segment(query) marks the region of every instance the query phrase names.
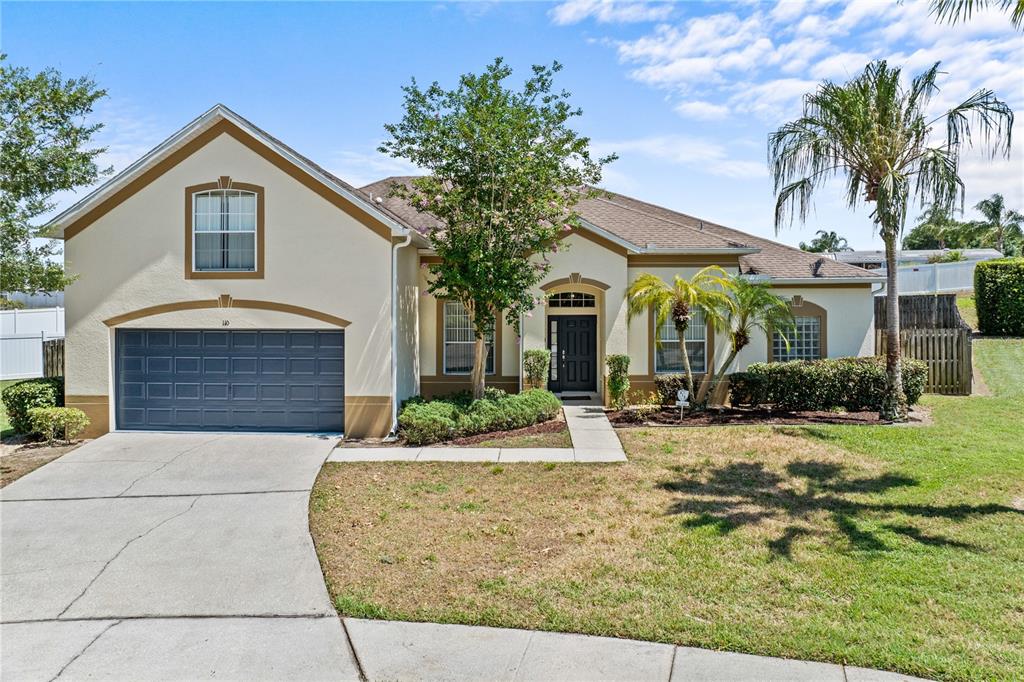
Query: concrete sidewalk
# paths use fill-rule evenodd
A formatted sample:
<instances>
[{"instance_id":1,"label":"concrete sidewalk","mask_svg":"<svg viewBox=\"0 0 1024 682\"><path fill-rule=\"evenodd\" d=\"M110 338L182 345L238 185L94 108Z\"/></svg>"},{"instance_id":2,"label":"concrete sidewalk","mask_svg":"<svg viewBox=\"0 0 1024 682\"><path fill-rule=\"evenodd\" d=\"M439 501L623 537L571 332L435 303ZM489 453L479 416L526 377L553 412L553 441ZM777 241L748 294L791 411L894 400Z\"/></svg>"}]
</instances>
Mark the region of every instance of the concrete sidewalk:
<instances>
[{"instance_id":1,"label":"concrete sidewalk","mask_svg":"<svg viewBox=\"0 0 1024 682\"><path fill-rule=\"evenodd\" d=\"M330 462L390 461L491 462L495 463L538 462L621 462L627 459L619 439L601 407L586 405L564 405L563 410L573 447L569 448L485 448L463 447L401 447L337 448L327 457Z\"/></svg>"},{"instance_id":2,"label":"concrete sidewalk","mask_svg":"<svg viewBox=\"0 0 1024 682\"><path fill-rule=\"evenodd\" d=\"M798 682L882 682L915 681L921 678L841 665L764 657L613 638L484 627L347 619L344 623L362 675L368 680L424 681L429 680L465 681L536 680L595 682L615 680L639 680L657 682L713 682L717 681Z\"/></svg>"}]
</instances>

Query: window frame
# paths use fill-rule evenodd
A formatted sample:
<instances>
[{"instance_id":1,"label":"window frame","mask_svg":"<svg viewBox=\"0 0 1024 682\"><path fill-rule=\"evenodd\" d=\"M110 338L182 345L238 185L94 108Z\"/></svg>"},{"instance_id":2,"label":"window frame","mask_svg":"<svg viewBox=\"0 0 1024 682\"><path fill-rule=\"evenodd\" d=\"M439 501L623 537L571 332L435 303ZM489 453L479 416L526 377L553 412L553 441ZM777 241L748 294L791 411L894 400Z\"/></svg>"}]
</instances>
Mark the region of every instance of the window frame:
<instances>
[{"instance_id":1,"label":"window frame","mask_svg":"<svg viewBox=\"0 0 1024 682\"><path fill-rule=\"evenodd\" d=\"M828 357L827 344L827 325L828 317L826 309L798 295L793 297L789 304L791 312L795 318L818 318L818 359L823 359ZM806 360L806 358L783 359L776 356L774 348L776 331L772 328L767 335L767 354L768 362L784 362Z\"/></svg>"},{"instance_id":2,"label":"window frame","mask_svg":"<svg viewBox=\"0 0 1024 682\"><path fill-rule=\"evenodd\" d=\"M668 374L680 374L685 372L685 368L673 369L658 369L658 348L661 341L660 336L660 329L657 324L657 318L653 309L650 313L650 339L651 343L649 365L650 372L652 376ZM705 314L704 335L703 340L687 340L685 344L704 342L704 367L700 370L693 370L693 375L703 375L707 373L713 362L713 353L714 339L713 330Z\"/></svg>"},{"instance_id":3,"label":"window frame","mask_svg":"<svg viewBox=\"0 0 1024 682\"><path fill-rule=\"evenodd\" d=\"M476 341L447 341L448 326L446 322L447 318L447 303L462 304L458 301L449 299L438 299L438 323L439 327L438 344L439 365L443 376L466 377L471 376L472 370L464 372L460 371L450 371L447 366L447 348L449 343L472 345ZM500 346L500 319L496 319L494 328L491 333L489 357L491 361L491 366L489 370L485 367L485 376L496 376L499 363L499 357L498 350ZM468 329L472 329L472 323Z\"/></svg>"},{"instance_id":4,"label":"window frame","mask_svg":"<svg viewBox=\"0 0 1024 682\"><path fill-rule=\"evenodd\" d=\"M265 189L261 186L249 183L236 182L227 176L222 176L217 181L185 187L185 238L184 271L185 279L260 279L264 278L265 252ZM195 249L194 212L196 195L219 190L232 190L253 193L256 198L256 225L254 241L255 255L255 270L195 270Z\"/></svg>"}]
</instances>

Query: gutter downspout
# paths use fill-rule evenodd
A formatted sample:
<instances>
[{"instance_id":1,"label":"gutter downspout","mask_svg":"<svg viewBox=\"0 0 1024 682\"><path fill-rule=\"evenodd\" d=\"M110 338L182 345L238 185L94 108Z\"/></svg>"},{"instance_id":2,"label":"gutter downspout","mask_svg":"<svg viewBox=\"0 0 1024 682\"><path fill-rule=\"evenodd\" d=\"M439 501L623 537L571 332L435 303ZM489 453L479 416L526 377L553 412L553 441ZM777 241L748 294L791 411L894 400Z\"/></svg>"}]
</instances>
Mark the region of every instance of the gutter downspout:
<instances>
[{"instance_id":1,"label":"gutter downspout","mask_svg":"<svg viewBox=\"0 0 1024 682\"><path fill-rule=\"evenodd\" d=\"M391 324L391 369L392 389L391 393L392 405L392 418L390 435L394 436L397 432L398 403L397 398L397 361L398 331L397 327L398 305L398 274L397 269L398 249L409 245L412 240L411 232L405 236L404 240L393 244L392 249Z\"/></svg>"}]
</instances>

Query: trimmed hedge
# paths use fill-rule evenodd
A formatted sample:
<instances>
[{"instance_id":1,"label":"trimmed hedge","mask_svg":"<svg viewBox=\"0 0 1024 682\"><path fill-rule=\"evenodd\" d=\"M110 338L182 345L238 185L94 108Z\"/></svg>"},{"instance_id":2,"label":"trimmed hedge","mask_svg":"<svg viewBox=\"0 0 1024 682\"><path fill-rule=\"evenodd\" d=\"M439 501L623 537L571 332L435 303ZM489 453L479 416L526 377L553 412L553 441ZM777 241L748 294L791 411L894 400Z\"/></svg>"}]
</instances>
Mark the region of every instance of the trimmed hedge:
<instances>
[{"instance_id":1,"label":"trimmed hedge","mask_svg":"<svg viewBox=\"0 0 1024 682\"><path fill-rule=\"evenodd\" d=\"M410 445L424 445L487 432L508 430L525 427L553 419L562 405L554 394L546 390L532 389L518 394L510 395L497 389L488 389L484 398L475 401L466 393L427 401L420 398L414 398L407 401L399 417L399 431Z\"/></svg>"},{"instance_id":2,"label":"trimmed hedge","mask_svg":"<svg viewBox=\"0 0 1024 682\"><path fill-rule=\"evenodd\" d=\"M64 403L64 381L62 377L29 379L4 387L1 398L12 427L18 433L32 433L32 425L29 415L29 410L33 408L46 407L62 407Z\"/></svg>"},{"instance_id":3,"label":"trimmed hedge","mask_svg":"<svg viewBox=\"0 0 1024 682\"><path fill-rule=\"evenodd\" d=\"M676 405L679 390L687 387L686 375L681 373L673 373L671 374L659 374L654 376L654 381L658 395L662 405Z\"/></svg>"},{"instance_id":4,"label":"trimmed hedge","mask_svg":"<svg viewBox=\"0 0 1024 682\"><path fill-rule=\"evenodd\" d=\"M974 276L975 298L980 332L986 335L1024 336L1024 258L1008 258L979 262L976 267Z\"/></svg>"},{"instance_id":5,"label":"trimmed hedge","mask_svg":"<svg viewBox=\"0 0 1024 682\"><path fill-rule=\"evenodd\" d=\"M65 407L36 407L29 410L29 418L32 425L32 431L47 440L48 444L52 444L56 438L62 437L65 442L69 443L85 430L91 421L81 409Z\"/></svg>"},{"instance_id":6,"label":"trimmed hedge","mask_svg":"<svg viewBox=\"0 0 1024 682\"><path fill-rule=\"evenodd\" d=\"M873 411L881 407L887 384L884 357L853 357L817 360L770 363L754 363L744 372L738 372L730 375L730 394L733 405L770 405L783 410L826 410L841 408L851 411ZM921 361L904 357L902 361L904 390L909 405L913 405L921 398L927 378L927 364Z\"/></svg>"},{"instance_id":7,"label":"trimmed hedge","mask_svg":"<svg viewBox=\"0 0 1024 682\"><path fill-rule=\"evenodd\" d=\"M608 368L608 376L607 385L612 405L616 410L625 407L630 386L628 375L630 360L629 355L619 354L614 354L606 356L606 364Z\"/></svg>"}]
</instances>

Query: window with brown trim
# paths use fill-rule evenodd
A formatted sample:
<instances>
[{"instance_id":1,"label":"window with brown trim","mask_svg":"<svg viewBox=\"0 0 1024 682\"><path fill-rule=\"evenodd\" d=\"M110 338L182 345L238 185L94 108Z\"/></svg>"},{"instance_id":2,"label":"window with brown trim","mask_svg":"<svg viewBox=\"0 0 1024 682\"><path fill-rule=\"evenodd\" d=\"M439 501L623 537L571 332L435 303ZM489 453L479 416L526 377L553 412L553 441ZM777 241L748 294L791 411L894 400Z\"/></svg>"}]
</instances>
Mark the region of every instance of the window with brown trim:
<instances>
[{"instance_id":1,"label":"window with brown trim","mask_svg":"<svg viewBox=\"0 0 1024 682\"><path fill-rule=\"evenodd\" d=\"M658 327L655 342L655 373L680 373L684 371L683 361L679 341L678 333L671 318L667 318L663 324ZM692 372L701 373L706 372L707 350L707 324L704 310L694 307L691 312L691 318L685 333L685 345Z\"/></svg>"},{"instance_id":2,"label":"window with brown trim","mask_svg":"<svg viewBox=\"0 0 1024 682\"><path fill-rule=\"evenodd\" d=\"M450 375L470 374L474 364L475 332L470 316L461 302L448 300L443 303L443 374ZM495 374L495 334L493 326L485 336L487 355L485 373Z\"/></svg>"},{"instance_id":3,"label":"window with brown trim","mask_svg":"<svg viewBox=\"0 0 1024 682\"><path fill-rule=\"evenodd\" d=\"M218 181L186 188L186 223L185 268L186 278L259 278L263 277L264 249L264 214L263 188L255 185L232 182L230 178L224 177Z\"/></svg>"},{"instance_id":4,"label":"window with brown trim","mask_svg":"<svg viewBox=\"0 0 1024 682\"><path fill-rule=\"evenodd\" d=\"M783 362L799 360L815 360L826 357L826 335L827 313L825 309L798 296L793 296L790 307L794 317L795 326L784 336L773 329L769 339L768 360L774 362Z\"/></svg>"}]
</instances>

